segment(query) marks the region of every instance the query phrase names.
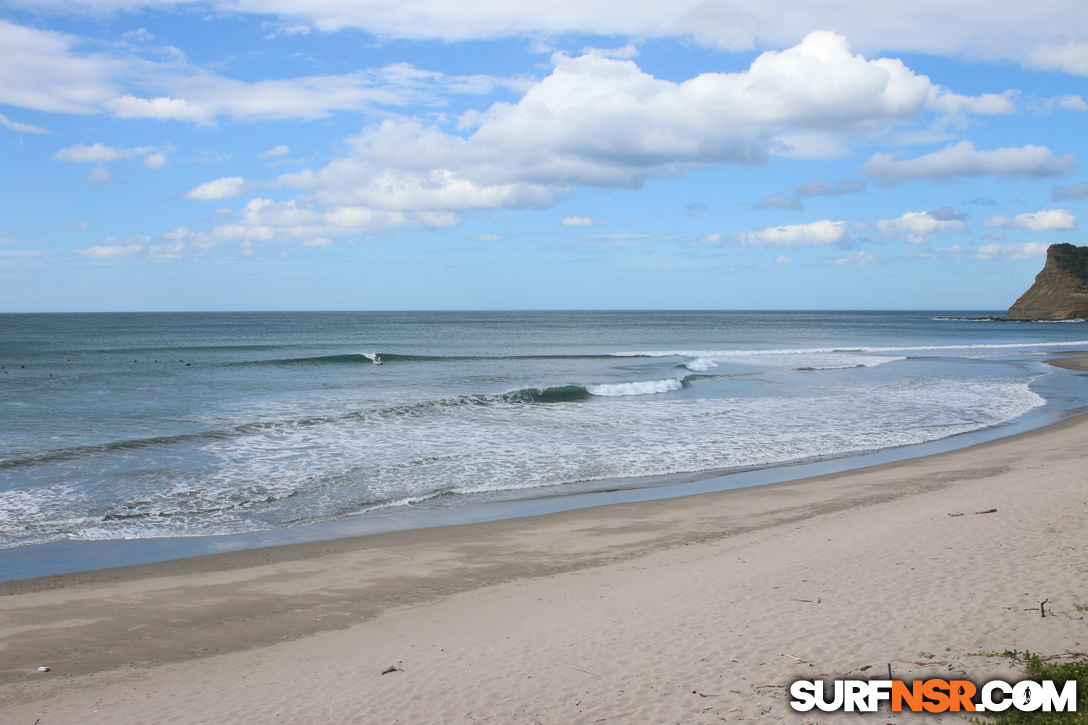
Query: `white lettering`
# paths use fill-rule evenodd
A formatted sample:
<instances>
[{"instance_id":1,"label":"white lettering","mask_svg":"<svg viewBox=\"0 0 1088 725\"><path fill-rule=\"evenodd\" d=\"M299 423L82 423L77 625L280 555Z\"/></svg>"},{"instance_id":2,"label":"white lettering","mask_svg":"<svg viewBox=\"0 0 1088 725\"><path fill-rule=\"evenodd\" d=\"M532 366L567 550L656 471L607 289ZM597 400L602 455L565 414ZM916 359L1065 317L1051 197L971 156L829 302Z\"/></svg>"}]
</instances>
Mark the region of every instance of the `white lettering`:
<instances>
[{"instance_id":1,"label":"white lettering","mask_svg":"<svg viewBox=\"0 0 1088 725\"><path fill-rule=\"evenodd\" d=\"M1007 710L1013 703L1012 698L1013 688L1006 683L1001 681L991 681L984 685L981 692L981 698L984 705L984 711L990 711L999 712ZM1001 692L1003 696L1001 700L995 701L993 694L996 691Z\"/></svg>"},{"instance_id":2,"label":"white lettering","mask_svg":"<svg viewBox=\"0 0 1088 725\"><path fill-rule=\"evenodd\" d=\"M814 683L810 681L799 680L790 685L790 692L792 699L790 702L791 707L796 711L801 712L807 712L815 706L816 702L815 692L816 688Z\"/></svg>"}]
</instances>

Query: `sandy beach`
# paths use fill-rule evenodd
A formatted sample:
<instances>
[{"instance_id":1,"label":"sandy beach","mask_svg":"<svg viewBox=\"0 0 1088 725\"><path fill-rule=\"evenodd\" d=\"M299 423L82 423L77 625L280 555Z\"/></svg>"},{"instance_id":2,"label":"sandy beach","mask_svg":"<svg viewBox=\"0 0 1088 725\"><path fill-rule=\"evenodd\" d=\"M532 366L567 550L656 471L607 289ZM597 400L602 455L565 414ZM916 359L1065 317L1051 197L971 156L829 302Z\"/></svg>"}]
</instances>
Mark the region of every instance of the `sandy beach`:
<instances>
[{"instance_id":1,"label":"sandy beach","mask_svg":"<svg viewBox=\"0 0 1088 725\"><path fill-rule=\"evenodd\" d=\"M891 669L896 677L1014 677L1015 664L987 653L1027 649L1047 656L1088 651L1088 489L1084 475L1088 419L1080 417L1046 428L947 453L810 479L661 501L613 505L527 518L290 546L0 584L0 721L13 724L178 722L542 723L880 722L962 722L957 716L799 714L788 708L784 688L797 677L868 677Z\"/></svg>"}]
</instances>

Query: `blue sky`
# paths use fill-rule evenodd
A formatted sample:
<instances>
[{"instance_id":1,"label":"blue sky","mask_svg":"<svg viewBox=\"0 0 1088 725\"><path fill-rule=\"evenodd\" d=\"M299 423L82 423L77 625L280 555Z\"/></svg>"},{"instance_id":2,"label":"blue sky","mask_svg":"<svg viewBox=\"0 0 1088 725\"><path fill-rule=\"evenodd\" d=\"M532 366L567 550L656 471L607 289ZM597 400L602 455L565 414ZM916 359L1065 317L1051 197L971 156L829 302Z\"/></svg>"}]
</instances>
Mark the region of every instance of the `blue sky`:
<instances>
[{"instance_id":1,"label":"blue sky","mask_svg":"<svg viewBox=\"0 0 1088 725\"><path fill-rule=\"evenodd\" d=\"M0 10L0 311L438 309L1006 309L1031 282L1052 242L1082 243L1080 220L1088 208L1088 5L1080 0L826 2L755 0L476 2L337 0L8 0Z\"/></svg>"}]
</instances>

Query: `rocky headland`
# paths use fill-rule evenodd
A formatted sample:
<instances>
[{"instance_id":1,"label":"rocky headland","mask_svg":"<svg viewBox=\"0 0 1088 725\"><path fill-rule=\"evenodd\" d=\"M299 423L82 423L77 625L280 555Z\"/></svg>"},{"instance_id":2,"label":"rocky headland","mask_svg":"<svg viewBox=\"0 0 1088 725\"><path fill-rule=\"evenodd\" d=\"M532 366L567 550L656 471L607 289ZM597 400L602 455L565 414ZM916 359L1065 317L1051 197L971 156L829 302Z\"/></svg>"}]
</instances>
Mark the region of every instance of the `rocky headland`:
<instances>
[{"instance_id":1,"label":"rocky headland","mask_svg":"<svg viewBox=\"0 0 1088 725\"><path fill-rule=\"evenodd\" d=\"M1013 321L1064 320L1082 318L1088 318L1088 248L1064 243L1051 245L1048 249L1046 262L1033 284L1010 308L1005 319Z\"/></svg>"}]
</instances>

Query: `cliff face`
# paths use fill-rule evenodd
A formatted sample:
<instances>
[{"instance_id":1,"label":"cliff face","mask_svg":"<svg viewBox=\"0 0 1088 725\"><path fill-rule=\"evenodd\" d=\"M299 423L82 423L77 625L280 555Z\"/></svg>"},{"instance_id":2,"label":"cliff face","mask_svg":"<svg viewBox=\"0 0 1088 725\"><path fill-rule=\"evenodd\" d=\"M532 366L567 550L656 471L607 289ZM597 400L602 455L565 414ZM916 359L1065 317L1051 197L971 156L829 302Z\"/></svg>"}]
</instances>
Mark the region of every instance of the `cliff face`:
<instances>
[{"instance_id":1,"label":"cliff face","mask_svg":"<svg viewBox=\"0 0 1088 725\"><path fill-rule=\"evenodd\" d=\"M1013 305L1008 311L1007 318L1011 320L1059 320L1077 318L1088 318L1088 247L1079 247L1069 244L1056 244L1048 247L1046 263L1033 284Z\"/></svg>"}]
</instances>

